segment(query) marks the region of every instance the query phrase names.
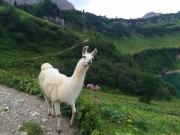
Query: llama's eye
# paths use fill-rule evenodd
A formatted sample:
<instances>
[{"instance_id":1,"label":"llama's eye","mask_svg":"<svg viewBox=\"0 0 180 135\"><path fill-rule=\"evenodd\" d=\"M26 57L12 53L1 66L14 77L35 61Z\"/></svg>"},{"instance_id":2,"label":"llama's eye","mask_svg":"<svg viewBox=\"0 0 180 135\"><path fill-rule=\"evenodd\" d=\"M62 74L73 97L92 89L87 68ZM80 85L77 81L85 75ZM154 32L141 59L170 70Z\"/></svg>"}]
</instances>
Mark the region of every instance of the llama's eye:
<instances>
[{"instance_id":1,"label":"llama's eye","mask_svg":"<svg viewBox=\"0 0 180 135\"><path fill-rule=\"evenodd\" d=\"M82 58L85 58L87 56L82 56Z\"/></svg>"}]
</instances>

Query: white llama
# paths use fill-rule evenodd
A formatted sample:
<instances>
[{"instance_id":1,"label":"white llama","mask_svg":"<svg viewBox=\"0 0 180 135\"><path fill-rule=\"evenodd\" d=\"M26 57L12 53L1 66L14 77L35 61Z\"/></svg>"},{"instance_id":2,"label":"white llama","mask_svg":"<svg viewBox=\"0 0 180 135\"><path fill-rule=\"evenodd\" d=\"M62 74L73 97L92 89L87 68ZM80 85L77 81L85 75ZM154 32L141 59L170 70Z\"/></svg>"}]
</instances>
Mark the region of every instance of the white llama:
<instances>
[{"instance_id":1,"label":"white llama","mask_svg":"<svg viewBox=\"0 0 180 135\"><path fill-rule=\"evenodd\" d=\"M58 69L53 68L53 66L48 63L43 64L41 67L41 71L39 76L39 80L40 86L42 90L46 101L48 105L48 113L53 115L53 109L55 112L55 114L57 118L57 131L61 133L60 122L60 114L61 116L60 107L60 103L65 103L71 106L72 112L71 120L70 121L70 125L72 126L76 112L75 103L76 100L79 95L82 88L85 76L90 64L91 64L93 59L97 52L97 51L96 47L93 52L89 53L87 51L89 46L85 46L82 51L82 57L77 64L74 72L72 76L68 77L60 73L59 73Z\"/></svg>"}]
</instances>

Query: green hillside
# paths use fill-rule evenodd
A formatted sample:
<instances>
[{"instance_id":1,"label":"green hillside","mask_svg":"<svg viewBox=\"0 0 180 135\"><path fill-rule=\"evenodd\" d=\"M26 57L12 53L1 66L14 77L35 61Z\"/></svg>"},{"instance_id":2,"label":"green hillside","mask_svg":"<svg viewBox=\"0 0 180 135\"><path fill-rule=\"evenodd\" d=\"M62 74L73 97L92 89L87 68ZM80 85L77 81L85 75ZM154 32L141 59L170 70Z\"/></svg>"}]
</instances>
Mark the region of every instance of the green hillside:
<instances>
[{"instance_id":1,"label":"green hillside","mask_svg":"<svg viewBox=\"0 0 180 135\"><path fill-rule=\"evenodd\" d=\"M118 50L124 54L130 54L130 55L141 52L148 49L152 49L169 48L180 48L180 33L174 33L176 34L168 35L169 34L162 36L147 37L140 35L132 35L131 37L127 37L116 39L114 39L114 44Z\"/></svg>"},{"instance_id":2,"label":"green hillside","mask_svg":"<svg viewBox=\"0 0 180 135\"><path fill-rule=\"evenodd\" d=\"M169 53L167 48L164 52L168 52L168 59L174 63L167 63L172 67L175 65L173 60L174 56L172 52L179 54L179 36L179 31L171 28L165 32L158 28L154 33L149 26L147 29L141 28L134 28L135 32L129 31L132 27L123 26L122 24L112 25L111 20L88 13L84 16L92 22L87 22L89 30L87 33L83 33L84 27L84 22L79 20L77 15L82 17L82 13L78 11L61 11L62 15L68 19L72 19L68 21L69 27L63 27L52 22L38 18L26 12L8 5L2 5L0 8L0 83L31 94L42 96L42 93L39 87L37 79L40 69L41 64L47 62L51 63L63 73L67 75L71 75L77 62L81 57L81 50L84 44L82 43L84 39L89 39L90 49L98 48L98 53L94 61L87 74L85 84L90 83L99 84L102 88L101 92L84 90L77 102L78 110L76 118L76 122L80 130L79 133L82 135L108 135L135 134L139 135L169 134L179 134L180 130L178 126L180 124L179 115L179 99L174 98L176 89L171 85L154 75L164 68L156 61L160 61L165 64L170 61L163 61L164 50L155 50L154 48L173 47L173 51ZM69 111L66 106L62 110L67 116ZM142 64L150 62L155 63L150 67ZM154 49L153 50L142 51L150 48ZM125 55L128 53L136 55ZM132 46L133 42L136 47ZM151 56L155 53L155 57ZM142 60L141 57L146 58ZM115 29L116 25L118 29ZM144 44L144 46L139 46ZM179 64L176 65L177 68Z\"/></svg>"},{"instance_id":3,"label":"green hillside","mask_svg":"<svg viewBox=\"0 0 180 135\"><path fill-rule=\"evenodd\" d=\"M180 61L177 57L180 53L180 49L174 48L164 48L162 49L152 49L146 50L142 52L138 53L134 55L133 56L134 60L141 69L142 70L144 71L153 73L157 75L158 74L163 74L168 71L173 70L180 69Z\"/></svg>"},{"instance_id":4,"label":"green hillside","mask_svg":"<svg viewBox=\"0 0 180 135\"><path fill-rule=\"evenodd\" d=\"M123 95L118 95L115 93L111 93L95 92L87 90L84 90L82 94L81 93L81 98L83 98L87 100L93 104L96 104L97 110L101 118L103 135L124 135L128 134L133 135L153 135L170 134L177 135L180 133L180 129L178 125L180 124L180 112L179 107L180 101L176 99L174 99L170 102L153 102L152 105L147 105L139 102L137 98Z\"/></svg>"},{"instance_id":5,"label":"green hillside","mask_svg":"<svg viewBox=\"0 0 180 135\"><path fill-rule=\"evenodd\" d=\"M42 18L46 17L51 19L52 22L59 24L59 22L53 21L52 17L53 18L57 18L65 20L66 27L70 27L75 29L79 31L87 31L87 33L94 33L98 32L107 37L111 37L108 39L111 40L119 51L124 54L134 54L142 51L147 49L160 48L165 48L163 47L172 48L180 48L180 37L179 39L180 31L180 13L168 14L164 14L156 17L145 19L132 19L128 20L119 18L110 19L105 17L99 16L89 13L73 10L67 11L59 10L56 5L52 3L48 0L46 0L44 4L38 4L32 5L20 6L18 7L34 15ZM51 8L53 10L47 10Z\"/></svg>"},{"instance_id":6,"label":"green hillside","mask_svg":"<svg viewBox=\"0 0 180 135\"><path fill-rule=\"evenodd\" d=\"M37 54L42 53L46 53L50 51L53 51L72 46L75 43L79 41L79 38L77 34L77 36L73 35L71 31L66 31L55 25L39 18L34 17L31 15L21 10L14 9L13 7L4 7L0 6L0 15L1 19L0 26L0 38L1 44L0 49L4 52L8 52L9 50L8 49L16 51L24 52L25 51L29 52L33 52Z\"/></svg>"}]
</instances>

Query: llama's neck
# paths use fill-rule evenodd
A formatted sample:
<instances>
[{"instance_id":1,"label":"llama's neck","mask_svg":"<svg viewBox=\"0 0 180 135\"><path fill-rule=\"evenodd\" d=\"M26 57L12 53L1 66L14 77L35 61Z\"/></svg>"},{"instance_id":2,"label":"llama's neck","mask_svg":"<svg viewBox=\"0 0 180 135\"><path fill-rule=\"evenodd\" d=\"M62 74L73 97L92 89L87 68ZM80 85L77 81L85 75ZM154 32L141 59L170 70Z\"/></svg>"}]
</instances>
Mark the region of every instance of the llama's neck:
<instances>
[{"instance_id":1,"label":"llama's neck","mask_svg":"<svg viewBox=\"0 0 180 135\"><path fill-rule=\"evenodd\" d=\"M72 89L71 89L73 94L72 97L73 95L73 100L77 100L76 99L79 95L81 91L85 77L86 73L88 69L88 67L84 67L83 63L82 62L82 58L78 63L71 78L71 85Z\"/></svg>"},{"instance_id":2,"label":"llama's neck","mask_svg":"<svg viewBox=\"0 0 180 135\"><path fill-rule=\"evenodd\" d=\"M83 84L87 70L88 70L88 67L84 67L83 62L82 64L82 60L83 59L79 60L78 64L77 64L73 74L72 77L73 81L78 85L78 84L81 85Z\"/></svg>"}]
</instances>

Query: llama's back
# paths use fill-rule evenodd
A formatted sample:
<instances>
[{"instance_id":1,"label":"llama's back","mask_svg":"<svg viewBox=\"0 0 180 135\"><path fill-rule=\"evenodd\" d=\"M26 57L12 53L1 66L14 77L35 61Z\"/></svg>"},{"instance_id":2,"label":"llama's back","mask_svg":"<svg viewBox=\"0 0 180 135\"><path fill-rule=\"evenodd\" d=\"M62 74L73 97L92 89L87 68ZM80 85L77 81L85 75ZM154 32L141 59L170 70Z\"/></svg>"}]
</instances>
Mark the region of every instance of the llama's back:
<instances>
[{"instance_id":1,"label":"llama's back","mask_svg":"<svg viewBox=\"0 0 180 135\"><path fill-rule=\"evenodd\" d=\"M41 71L45 70L49 68L53 68L53 66L52 65L48 63L45 63L41 65Z\"/></svg>"},{"instance_id":2,"label":"llama's back","mask_svg":"<svg viewBox=\"0 0 180 135\"><path fill-rule=\"evenodd\" d=\"M39 82L40 86L43 91L45 95L51 99L53 98L50 96L55 95L51 93L57 93L57 90L59 86L60 86L62 82L66 77L66 76L60 73L59 73L58 69L56 69L52 67L47 64L45 64L45 65L39 75ZM47 67L46 70L44 67ZM41 68L43 66L42 64Z\"/></svg>"},{"instance_id":3,"label":"llama's back","mask_svg":"<svg viewBox=\"0 0 180 135\"><path fill-rule=\"evenodd\" d=\"M43 90L43 84L45 79L50 77L51 75L58 74L58 70L53 68L53 66L52 65L48 63L45 63L41 65L41 71L39 75L39 80L40 86Z\"/></svg>"}]
</instances>

